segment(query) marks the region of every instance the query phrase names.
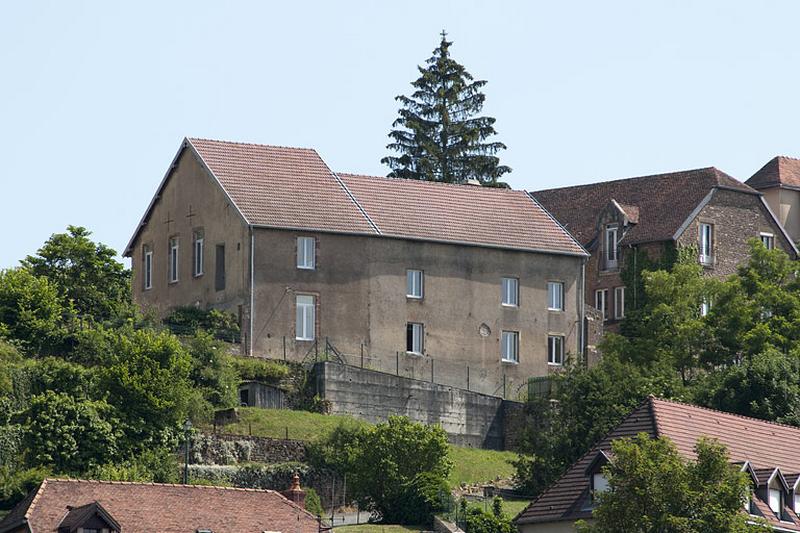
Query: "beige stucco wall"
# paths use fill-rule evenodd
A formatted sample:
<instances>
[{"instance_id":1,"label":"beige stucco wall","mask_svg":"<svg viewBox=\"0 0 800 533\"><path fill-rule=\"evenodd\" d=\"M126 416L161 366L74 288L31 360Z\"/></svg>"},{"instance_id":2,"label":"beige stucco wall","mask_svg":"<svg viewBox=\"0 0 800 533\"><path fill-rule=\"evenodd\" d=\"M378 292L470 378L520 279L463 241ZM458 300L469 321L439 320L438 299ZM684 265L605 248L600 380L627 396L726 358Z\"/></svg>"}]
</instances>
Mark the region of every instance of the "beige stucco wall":
<instances>
[{"instance_id":1,"label":"beige stucco wall","mask_svg":"<svg viewBox=\"0 0 800 533\"><path fill-rule=\"evenodd\" d=\"M800 241L800 191L782 188L780 189L772 189L778 193L780 203L778 208L773 204L769 196L765 194L770 207L776 214L780 212L779 218L794 242Z\"/></svg>"},{"instance_id":2,"label":"beige stucco wall","mask_svg":"<svg viewBox=\"0 0 800 533\"><path fill-rule=\"evenodd\" d=\"M255 308L254 333L256 354L276 358L283 357L284 341L288 359L301 359L314 347L312 342L295 340L295 304L297 292L317 295L317 337L326 338L354 364L360 364L362 344L366 363L379 370L396 371L399 365L403 374L426 379L430 378L430 360L433 356L436 378L447 375L454 380L464 377L466 365L471 365L473 391L478 381L500 383L505 373L509 390L530 376L547 375L547 333L565 335L565 352L578 353L578 311L581 258L364 236L258 229L255 233ZM299 235L317 238L317 269L310 271L296 269L296 239ZM519 364L500 363L500 334L503 329L520 332ZM425 357L405 354L407 322L419 322L425 325ZM519 308L501 307L501 277L517 277L520 281ZM565 282L565 311L547 312L547 280ZM406 269L424 270L424 299L416 300L406 298ZM492 331L486 338L478 333L482 323Z\"/></svg>"},{"instance_id":3,"label":"beige stucco wall","mask_svg":"<svg viewBox=\"0 0 800 533\"><path fill-rule=\"evenodd\" d=\"M217 307L237 313L239 304L246 304L249 284L249 242L248 231L236 209L228 200L221 188L216 184L190 150L184 150L154 206L149 220L132 246L133 292L135 300L144 308L153 308L161 314L175 306L199 304L202 308ZM193 277L193 231L201 228L204 233L204 275ZM226 260L226 281L224 291L215 291L215 246L224 243ZM174 236L179 239L178 283L168 283L169 239ZM147 244L153 251L152 289L144 290L143 248Z\"/></svg>"}]
</instances>

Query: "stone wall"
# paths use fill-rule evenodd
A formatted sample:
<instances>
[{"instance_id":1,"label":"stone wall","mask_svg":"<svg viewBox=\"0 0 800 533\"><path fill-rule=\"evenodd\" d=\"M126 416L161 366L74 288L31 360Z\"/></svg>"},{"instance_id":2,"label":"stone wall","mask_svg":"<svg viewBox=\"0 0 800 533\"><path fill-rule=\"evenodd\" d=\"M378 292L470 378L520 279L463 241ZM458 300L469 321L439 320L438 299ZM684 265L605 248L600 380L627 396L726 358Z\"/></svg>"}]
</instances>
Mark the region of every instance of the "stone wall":
<instances>
[{"instance_id":1,"label":"stone wall","mask_svg":"<svg viewBox=\"0 0 800 533\"><path fill-rule=\"evenodd\" d=\"M251 461L266 463L299 462L305 462L307 457L306 450L306 443L302 441L289 439L281 439L233 434L221 433L210 433L205 436L210 439L214 439L225 442L229 442L246 441L251 443Z\"/></svg>"},{"instance_id":2,"label":"stone wall","mask_svg":"<svg viewBox=\"0 0 800 533\"><path fill-rule=\"evenodd\" d=\"M383 422L391 415L404 415L415 421L431 424L440 424L447 433L451 443L463 446L494 449L503 449L505 445L504 416L504 403L514 404L501 398L425 381L413 379L331 362L322 362L314 366L317 391L322 398L330 402L333 414L348 414L374 423Z\"/></svg>"}]
</instances>

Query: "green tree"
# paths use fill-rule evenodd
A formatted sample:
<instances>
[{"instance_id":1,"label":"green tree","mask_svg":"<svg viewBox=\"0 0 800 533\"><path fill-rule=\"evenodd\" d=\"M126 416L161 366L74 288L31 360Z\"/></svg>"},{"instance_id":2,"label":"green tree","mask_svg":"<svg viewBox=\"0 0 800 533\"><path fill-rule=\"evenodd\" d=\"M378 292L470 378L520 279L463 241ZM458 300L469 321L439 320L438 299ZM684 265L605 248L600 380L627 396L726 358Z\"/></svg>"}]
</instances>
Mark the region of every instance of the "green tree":
<instances>
[{"instance_id":1,"label":"green tree","mask_svg":"<svg viewBox=\"0 0 800 533\"><path fill-rule=\"evenodd\" d=\"M191 357L176 337L166 332L157 332L150 330L138 330L122 329L116 332L107 365L100 370L100 387L108 396L108 400L114 407L118 417L125 426L126 439L123 444L126 452L135 452L169 443L179 434L181 426L188 414L190 402L197 397L192 388L189 378Z\"/></svg>"},{"instance_id":2,"label":"green tree","mask_svg":"<svg viewBox=\"0 0 800 533\"><path fill-rule=\"evenodd\" d=\"M612 443L613 461L603 468L610 487L607 491L593 495L597 500L592 523L578 522L579 533L615 533L621 531L633 533L683 533L764 531L762 527L747 524L749 517L742 512L742 504L751 487L747 475L730 463L725 447L713 440L699 440L695 448L697 458L693 461L684 461L672 442L665 438L652 439L644 433L634 438L617 440Z\"/></svg>"},{"instance_id":3,"label":"green tree","mask_svg":"<svg viewBox=\"0 0 800 533\"><path fill-rule=\"evenodd\" d=\"M211 334L199 330L194 336L187 339L187 348L191 356L191 364L190 379L195 389L199 391L210 404L216 407L235 407L238 402L238 390L239 378L230 356L226 352L226 346L223 342L215 340Z\"/></svg>"},{"instance_id":4,"label":"green tree","mask_svg":"<svg viewBox=\"0 0 800 533\"><path fill-rule=\"evenodd\" d=\"M107 403L100 401L77 400L68 394L48 391L33 398L28 408L23 414L23 442L28 455L27 460L30 466L45 466L61 473L81 473L99 464L108 462L115 458L117 453L117 436L114 429L115 421L111 416L111 410Z\"/></svg>"},{"instance_id":5,"label":"green tree","mask_svg":"<svg viewBox=\"0 0 800 533\"><path fill-rule=\"evenodd\" d=\"M478 180L482 185L499 186L498 179L512 170L507 166L499 164L498 152L506 148L503 143L487 141L496 133L494 128L495 118L479 116L486 97L480 90L487 84L486 80L477 80L460 64L450 57L451 42L446 40L446 34L442 31L442 40L425 67L418 67L421 76L411 84L415 90L410 97L401 95L395 98L402 105L389 136L393 141L386 147L400 155L385 157L380 161L391 168L390 177L454 183L464 183L471 179Z\"/></svg>"},{"instance_id":6,"label":"green tree","mask_svg":"<svg viewBox=\"0 0 800 533\"><path fill-rule=\"evenodd\" d=\"M35 355L42 353L53 353L59 350L66 335L64 320L71 310L68 306L63 306L58 296L57 288L44 277L37 276L24 269L16 269L0 270L0 336L15 341L28 353Z\"/></svg>"},{"instance_id":7,"label":"green tree","mask_svg":"<svg viewBox=\"0 0 800 533\"><path fill-rule=\"evenodd\" d=\"M116 259L116 251L103 244L96 244L88 238L92 233L82 227L68 226L67 233L53 234L38 251L36 256L28 256L21 264L35 275L47 278L57 289L64 300L72 302L76 311L81 317L99 321L107 320L131 310L130 272Z\"/></svg>"}]
</instances>

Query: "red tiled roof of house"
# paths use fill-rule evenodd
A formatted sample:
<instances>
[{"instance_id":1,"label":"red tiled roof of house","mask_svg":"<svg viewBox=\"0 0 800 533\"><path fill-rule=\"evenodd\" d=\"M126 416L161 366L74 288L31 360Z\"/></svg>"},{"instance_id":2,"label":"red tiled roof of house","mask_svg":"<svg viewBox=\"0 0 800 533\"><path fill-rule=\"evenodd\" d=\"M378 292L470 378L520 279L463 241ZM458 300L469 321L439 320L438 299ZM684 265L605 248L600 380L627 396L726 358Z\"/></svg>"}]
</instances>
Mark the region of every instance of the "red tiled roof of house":
<instances>
[{"instance_id":1,"label":"red tiled roof of house","mask_svg":"<svg viewBox=\"0 0 800 533\"><path fill-rule=\"evenodd\" d=\"M568 469L562 477L547 489L514 519L521 524L527 523L572 520L589 517L591 513L589 506L589 480L584 471L600 451L608 453L613 440L623 437L631 437L641 432L655 436L665 436L674 442L680 454L687 459L695 459L694 445L704 436L716 439L727 447L731 462L738 463L749 462L755 472L773 471L777 466L787 479L796 479L796 474L800 473L800 458L797 453L800 448L800 428L765 421L673 401L658 399L651 397L631 413L603 439ZM792 530L800 531L800 522L797 522ZM793 526L781 521L781 527ZM765 514L768 520L774 515Z\"/></svg>"},{"instance_id":2,"label":"red tiled roof of house","mask_svg":"<svg viewBox=\"0 0 800 533\"><path fill-rule=\"evenodd\" d=\"M716 168L711 167L699 169L625 179L530 192L584 247L589 244L597 232L597 217L599 212L606 207L611 200L615 200L636 223L625 235L622 243L631 244L647 242L670 240L693 211L713 188L725 188L752 194L759 194L755 190Z\"/></svg>"},{"instance_id":3,"label":"red tiled roof of house","mask_svg":"<svg viewBox=\"0 0 800 533\"><path fill-rule=\"evenodd\" d=\"M574 254L584 254L583 250L567 232L536 202L524 191L466 185L459 185L339 173L339 176L369 217L384 236L435 241L446 241L517 249L566 252Z\"/></svg>"},{"instance_id":4,"label":"red tiled roof of house","mask_svg":"<svg viewBox=\"0 0 800 533\"><path fill-rule=\"evenodd\" d=\"M454 242L479 246L510 248L564 254L587 255L581 246L535 201L522 191L361 176L346 174L336 176L314 150L189 138L180 149L192 148L248 224L275 228L359 234L431 241ZM133 244L153 207L152 201L124 252L130 255ZM169 173L160 186L157 196L168 180Z\"/></svg>"},{"instance_id":5,"label":"red tiled roof of house","mask_svg":"<svg viewBox=\"0 0 800 533\"><path fill-rule=\"evenodd\" d=\"M375 233L375 230L315 150L302 148L291 148L190 138L188 140L250 224L282 228L314 229L325 231L356 233Z\"/></svg>"},{"instance_id":6,"label":"red tiled roof of house","mask_svg":"<svg viewBox=\"0 0 800 533\"><path fill-rule=\"evenodd\" d=\"M762 189L780 186L796 187L800 188L800 159L783 156L777 156L772 159L746 181L746 184L756 189Z\"/></svg>"},{"instance_id":7,"label":"red tiled roof of house","mask_svg":"<svg viewBox=\"0 0 800 533\"><path fill-rule=\"evenodd\" d=\"M70 509L96 502L121 526L121 531L128 533L154 531L162 533L193 533L198 530L210 530L216 533L230 532L295 531L301 533L318 533L318 521L314 516L274 491L201 486L57 479L47 479L0 523L0 532L17 527L21 520L26 520L31 530L36 532L55 531Z\"/></svg>"}]
</instances>

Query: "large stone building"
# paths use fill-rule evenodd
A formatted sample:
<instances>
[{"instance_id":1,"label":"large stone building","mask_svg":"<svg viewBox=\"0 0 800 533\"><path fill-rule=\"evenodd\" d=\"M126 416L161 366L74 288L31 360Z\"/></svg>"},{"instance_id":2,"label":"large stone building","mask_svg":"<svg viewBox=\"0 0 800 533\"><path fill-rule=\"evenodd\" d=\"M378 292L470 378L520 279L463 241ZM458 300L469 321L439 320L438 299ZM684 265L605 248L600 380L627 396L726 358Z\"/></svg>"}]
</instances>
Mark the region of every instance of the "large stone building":
<instances>
[{"instance_id":1,"label":"large stone building","mask_svg":"<svg viewBox=\"0 0 800 533\"><path fill-rule=\"evenodd\" d=\"M656 261L670 249L696 247L698 261L709 275L723 277L735 273L736 267L749 258L749 239L761 239L765 246L781 248L796 259L798 252L787 232L770 209L762 194L714 167L545 190L530 193L592 254L586 269L586 302L600 311L609 328L613 328L625 315L626 306L636 305L638 295L628 293L621 275L628 258L643 257L639 252L646 253L648 259Z\"/></svg>"},{"instance_id":2,"label":"large stone building","mask_svg":"<svg viewBox=\"0 0 800 533\"><path fill-rule=\"evenodd\" d=\"M763 193L767 202L796 244L800 238L800 159L779 156L772 159L750 178L745 183L751 187Z\"/></svg>"},{"instance_id":3,"label":"large stone building","mask_svg":"<svg viewBox=\"0 0 800 533\"><path fill-rule=\"evenodd\" d=\"M240 316L245 352L254 356L302 360L328 347L355 365L365 358L370 367L394 371L401 366L424 378L472 367L471 386L475 391L483 381L489 394L508 379L520 384L530 376L542 376L582 350L583 289L582 274L587 253L527 192L332 173L314 150L192 139L184 140L124 253L132 259L134 296L138 304L164 312L178 305L229 310Z\"/></svg>"},{"instance_id":4,"label":"large stone building","mask_svg":"<svg viewBox=\"0 0 800 533\"><path fill-rule=\"evenodd\" d=\"M615 439L628 438L644 433L654 438L663 437L670 439L685 460L696 459L694 448L698 440L703 437L716 439L727 448L731 462L748 474L752 485L752 495L744 504L742 510L757 520L764 520L772 531L800 531L800 460L797 455L800 444L800 428L760 420L672 401L662 400L651 397L631 413L605 437L577 461L553 484L514 519L520 533L563 533L576 531L575 520L590 520L595 503L594 494L608 487L602 468L610 460L614 459L610 447Z\"/></svg>"}]
</instances>

